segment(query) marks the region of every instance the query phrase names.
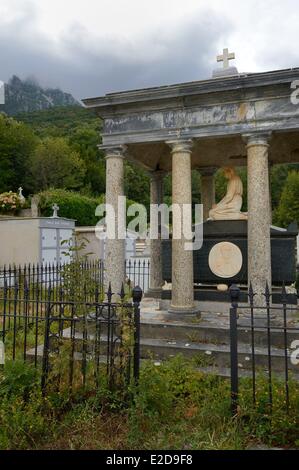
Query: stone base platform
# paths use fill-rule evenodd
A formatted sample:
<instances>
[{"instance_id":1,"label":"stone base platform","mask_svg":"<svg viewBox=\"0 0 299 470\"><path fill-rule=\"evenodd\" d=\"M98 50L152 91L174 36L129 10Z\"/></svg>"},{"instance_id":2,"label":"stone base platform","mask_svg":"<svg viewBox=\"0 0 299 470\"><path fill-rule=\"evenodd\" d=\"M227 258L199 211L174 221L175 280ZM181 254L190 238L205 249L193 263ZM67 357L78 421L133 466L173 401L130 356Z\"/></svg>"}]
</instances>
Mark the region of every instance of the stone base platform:
<instances>
[{"instance_id":1,"label":"stone base platform","mask_svg":"<svg viewBox=\"0 0 299 470\"><path fill-rule=\"evenodd\" d=\"M143 358L151 358L157 361L180 354L193 359L200 369L208 373L212 372L222 376L230 376L230 340L229 317L230 303L218 302L198 302L201 312L201 317L174 318L166 309L162 311L160 302L155 299L143 299L141 307L141 354ZM251 346L251 329L241 323L238 329L239 368L242 376L249 376L252 367ZM284 338L283 331L273 323L275 327L271 333L272 366L274 373L283 374L285 365L284 358ZM261 371L267 371L268 363L268 344L267 331L263 328L256 327L255 332L255 357L257 369ZM290 316L289 321L290 327L299 327L299 307L297 314ZM288 331L288 345L299 338L299 331ZM299 374L298 367L292 366L289 361L290 368L299 380Z\"/></svg>"},{"instance_id":2,"label":"stone base platform","mask_svg":"<svg viewBox=\"0 0 299 470\"><path fill-rule=\"evenodd\" d=\"M203 302L211 303L211 304L220 302L229 303L230 300L228 291L222 292L217 290L217 286L202 286L194 288L194 298L196 301ZM273 287L273 295L272 299L274 304L280 304L282 299L281 288L277 288ZM247 292L247 288L241 286L240 295L240 303L246 303L248 300ZM296 294L287 294L288 304L297 305L298 299ZM162 290L162 294L161 296L162 300L171 300L171 290Z\"/></svg>"}]
</instances>

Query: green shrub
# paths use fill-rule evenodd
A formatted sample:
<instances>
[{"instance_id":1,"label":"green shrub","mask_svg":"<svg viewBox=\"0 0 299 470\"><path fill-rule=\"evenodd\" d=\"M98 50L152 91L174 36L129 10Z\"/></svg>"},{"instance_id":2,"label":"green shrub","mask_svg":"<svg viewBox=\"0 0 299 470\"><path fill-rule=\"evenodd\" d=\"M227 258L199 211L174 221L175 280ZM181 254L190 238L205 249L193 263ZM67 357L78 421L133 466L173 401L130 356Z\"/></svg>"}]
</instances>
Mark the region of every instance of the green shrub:
<instances>
[{"instance_id":1,"label":"green shrub","mask_svg":"<svg viewBox=\"0 0 299 470\"><path fill-rule=\"evenodd\" d=\"M215 376L203 374L195 369L193 362L179 355L156 366L148 361L141 369L139 385L134 396L134 400L130 411L128 441L130 448L155 449L178 449L187 448L191 449L230 448L240 448L240 443L232 444L233 440L237 438L236 429L239 423L233 423L230 413L230 401L229 382Z\"/></svg>"},{"instance_id":2,"label":"green shrub","mask_svg":"<svg viewBox=\"0 0 299 470\"><path fill-rule=\"evenodd\" d=\"M159 419L169 419L174 416L174 408L178 409L180 405L188 403L192 404L197 403L205 399L207 382L211 388L214 382L218 384L218 378L214 376L207 376L193 368L193 364L180 355L164 362L157 366L150 362L147 363L142 367L138 391L135 396L135 400L134 405L138 412L148 416L159 416Z\"/></svg>"},{"instance_id":3,"label":"green shrub","mask_svg":"<svg viewBox=\"0 0 299 470\"><path fill-rule=\"evenodd\" d=\"M273 408L269 409L268 383L267 378L263 375L257 377L256 388L257 396L256 407L252 403L252 379L240 379L239 411L236 417L231 417L230 388L230 381L219 377L198 372L192 366L192 362L178 356L155 367L151 362L141 368L140 382L130 412L128 443L139 448L182 448L186 445L191 449L237 449L261 443L270 446L298 447L299 443L299 390L298 383L290 378L289 384L290 396L290 404L289 413L286 412L284 381L273 376Z\"/></svg>"},{"instance_id":4,"label":"green shrub","mask_svg":"<svg viewBox=\"0 0 299 470\"><path fill-rule=\"evenodd\" d=\"M47 420L42 408L42 398L39 392L30 394L30 399L26 402L20 397L15 397L9 398L6 396L1 400L0 413L0 450L25 449L32 448L36 448L37 443L45 433L49 433L55 421Z\"/></svg>"},{"instance_id":5,"label":"green shrub","mask_svg":"<svg viewBox=\"0 0 299 470\"><path fill-rule=\"evenodd\" d=\"M290 406L288 414L285 407L285 393L283 380L273 376L273 407L269 409L268 384L267 377L262 374L257 374L256 387L256 407L252 403L252 382L250 378L240 379L239 409L237 416L232 417L230 407L230 381L213 375L204 374L195 370L193 361L178 356L155 366L152 361L146 361L141 368L139 385L130 390L131 401L129 407L124 406L123 397L117 392L110 392L103 382L97 394L90 389L71 395L62 393L54 390L44 398L36 385L38 378L35 374L33 366L20 361L13 364L8 362L5 367L5 373L0 385L0 449L51 448L76 448L87 449L91 448L144 449L191 449L220 450L253 448L259 444L271 446L299 447L299 384L290 377L289 385L290 395Z\"/></svg>"},{"instance_id":6,"label":"green shrub","mask_svg":"<svg viewBox=\"0 0 299 470\"><path fill-rule=\"evenodd\" d=\"M76 221L76 226L94 226L99 222L100 218L94 214L98 205L105 202L105 195L95 198L84 195L77 192L60 189L51 189L40 192L38 195L40 199L40 203L39 203L42 216L48 217L52 215L53 211L52 207L55 202L59 207L59 216L77 220ZM127 207L135 203L135 202L127 198ZM127 223L135 217L127 217Z\"/></svg>"},{"instance_id":7,"label":"green shrub","mask_svg":"<svg viewBox=\"0 0 299 470\"><path fill-rule=\"evenodd\" d=\"M9 398L14 397L21 397L27 399L31 392L35 390L40 383L40 376L38 372L35 367L31 364L25 363L21 360L16 360L14 361L10 360L6 362L3 372L0 376L0 398L5 396Z\"/></svg>"},{"instance_id":8,"label":"green shrub","mask_svg":"<svg viewBox=\"0 0 299 470\"><path fill-rule=\"evenodd\" d=\"M299 385L297 381L291 377L289 379L289 395L290 397L289 410L286 410L285 397L285 385L284 380L276 376L272 376L272 386L273 402L271 408L269 404L269 393L267 377L263 374L258 374L256 381L256 405L254 406L252 402L252 383L251 379L242 379L240 386L240 393L239 400L240 406L239 419L243 426L246 434L251 435L262 442L270 446L299 446Z\"/></svg>"},{"instance_id":9,"label":"green shrub","mask_svg":"<svg viewBox=\"0 0 299 470\"><path fill-rule=\"evenodd\" d=\"M12 361L10 360L6 362L4 369L0 374L0 450L34 448L43 435L51 429L54 421L47 420L45 409L45 403L42 396L40 387L41 379L40 373L32 364L19 360Z\"/></svg>"},{"instance_id":10,"label":"green shrub","mask_svg":"<svg viewBox=\"0 0 299 470\"><path fill-rule=\"evenodd\" d=\"M51 216L53 212L52 207L55 202L60 207L59 216L77 220L76 221L76 225L81 226L94 226L100 220L95 215L96 206L104 202L104 196L97 198L93 198L82 195L76 192L59 189L52 189L41 192L37 195L40 197L40 205L41 215L47 217Z\"/></svg>"}]
</instances>

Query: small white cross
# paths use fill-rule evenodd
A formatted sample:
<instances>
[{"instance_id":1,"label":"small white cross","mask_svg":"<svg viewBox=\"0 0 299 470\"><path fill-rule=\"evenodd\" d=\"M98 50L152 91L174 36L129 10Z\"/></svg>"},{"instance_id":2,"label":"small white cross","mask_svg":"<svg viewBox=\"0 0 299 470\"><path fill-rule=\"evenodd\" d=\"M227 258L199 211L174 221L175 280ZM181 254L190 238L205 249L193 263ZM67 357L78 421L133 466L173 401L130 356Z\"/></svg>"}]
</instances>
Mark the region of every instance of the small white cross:
<instances>
[{"instance_id":1,"label":"small white cross","mask_svg":"<svg viewBox=\"0 0 299 470\"><path fill-rule=\"evenodd\" d=\"M230 53L228 52L228 48L224 48L226 49L223 49L223 55L218 55L217 58L217 62L223 62L223 68L225 69L229 68L229 60L231 60L235 59L235 53Z\"/></svg>"},{"instance_id":2,"label":"small white cross","mask_svg":"<svg viewBox=\"0 0 299 470\"><path fill-rule=\"evenodd\" d=\"M57 218L58 216L59 207L56 203L52 206L53 212L52 218Z\"/></svg>"},{"instance_id":3,"label":"small white cross","mask_svg":"<svg viewBox=\"0 0 299 470\"><path fill-rule=\"evenodd\" d=\"M18 195L22 206L23 204L24 206L25 200L25 198L22 192L23 190L22 186L21 188L20 186L18 189Z\"/></svg>"}]
</instances>

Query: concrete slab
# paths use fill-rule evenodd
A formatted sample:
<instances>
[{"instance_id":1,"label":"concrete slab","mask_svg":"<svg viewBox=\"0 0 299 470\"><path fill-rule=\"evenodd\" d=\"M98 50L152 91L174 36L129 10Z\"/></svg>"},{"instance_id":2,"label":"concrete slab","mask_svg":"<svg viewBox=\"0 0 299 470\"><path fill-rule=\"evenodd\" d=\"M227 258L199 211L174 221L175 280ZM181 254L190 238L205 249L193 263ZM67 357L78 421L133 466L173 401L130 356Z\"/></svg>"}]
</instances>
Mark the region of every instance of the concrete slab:
<instances>
[{"instance_id":1,"label":"concrete slab","mask_svg":"<svg viewBox=\"0 0 299 470\"><path fill-rule=\"evenodd\" d=\"M215 302L199 302L198 304L201 311L200 317L195 316L190 317L181 315L180 318L168 313L168 311L165 307L164 302L158 299L144 298L141 304L141 321L152 321L178 324L185 323L200 323L201 325L207 322L219 325L220 326L228 326L229 322L229 311L230 305L229 303Z\"/></svg>"}]
</instances>

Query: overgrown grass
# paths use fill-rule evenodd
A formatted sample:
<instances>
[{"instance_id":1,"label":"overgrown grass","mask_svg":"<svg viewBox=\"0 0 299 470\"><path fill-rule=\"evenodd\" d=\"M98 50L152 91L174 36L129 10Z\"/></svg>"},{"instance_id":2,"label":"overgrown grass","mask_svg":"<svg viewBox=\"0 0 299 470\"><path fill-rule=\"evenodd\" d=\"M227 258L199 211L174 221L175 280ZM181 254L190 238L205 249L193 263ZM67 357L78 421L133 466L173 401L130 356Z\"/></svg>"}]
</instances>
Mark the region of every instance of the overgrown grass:
<instances>
[{"instance_id":1,"label":"overgrown grass","mask_svg":"<svg viewBox=\"0 0 299 470\"><path fill-rule=\"evenodd\" d=\"M130 390L131 399L124 404L121 396L102 387L98 395L91 391L86 395L80 390L70 401L68 396L53 392L44 399L41 395L37 386L39 378L32 366L19 362L7 364L0 380L0 448L5 449L205 449L243 449L260 444L272 446L299 447L299 385L291 380L290 387L291 404L288 414L285 409L283 385L278 379L274 379L273 385L274 399L272 413L269 407L267 383L262 376L257 379L257 407L252 406L251 388L248 379L240 382L240 405L238 415L232 418L230 410L230 381L211 375L205 375L195 370L192 363L179 356L156 366L150 360L142 367L139 386Z\"/></svg>"}]
</instances>

